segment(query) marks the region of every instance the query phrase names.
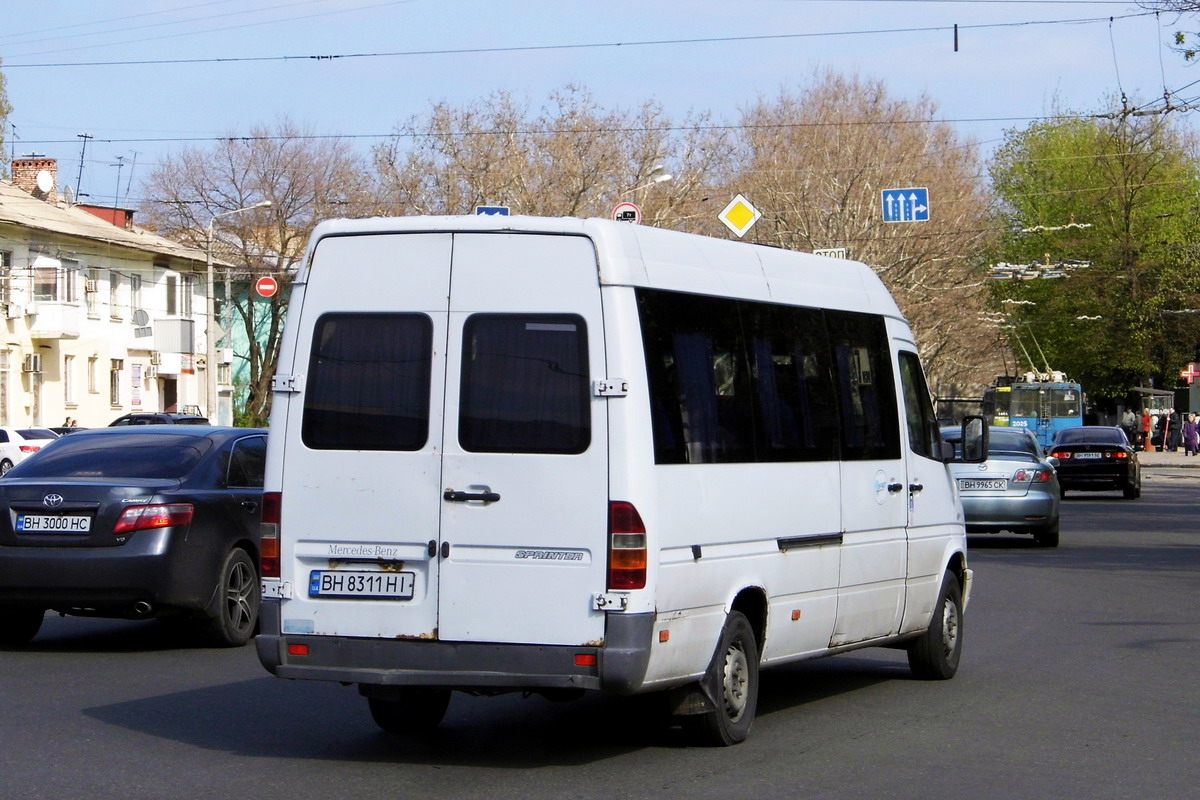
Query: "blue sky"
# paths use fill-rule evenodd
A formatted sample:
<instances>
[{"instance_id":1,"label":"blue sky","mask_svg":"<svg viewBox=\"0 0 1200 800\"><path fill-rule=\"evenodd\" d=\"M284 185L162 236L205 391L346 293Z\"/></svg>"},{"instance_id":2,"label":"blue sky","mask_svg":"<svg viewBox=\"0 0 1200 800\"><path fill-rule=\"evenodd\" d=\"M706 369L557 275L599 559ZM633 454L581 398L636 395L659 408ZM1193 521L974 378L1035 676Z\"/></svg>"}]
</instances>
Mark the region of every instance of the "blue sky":
<instances>
[{"instance_id":1,"label":"blue sky","mask_svg":"<svg viewBox=\"0 0 1200 800\"><path fill-rule=\"evenodd\" d=\"M170 150L273 122L283 115L319 134L353 135L365 151L407 117L427 111L432 101L467 105L497 90L508 90L538 107L551 92L570 83L584 85L606 107L633 108L652 98L678 119L694 108L733 122L741 108L784 87L803 87L820 68L884 80L894 97L931 96L944 118L991 152L1007 128L1020 127L1059 104L1089 112L1124 92L1134 104L1152 103L1168 88L1182 101L1200 97L1200 72L1168 48L1175 29L1200 28L1200 22L1144 15L1133 3L1017 0L611 0L600 2L561 0L127 0L117 5L86 0L5 0L0 49L12 112L6 154L36 152L59 159L60 182L74 186L79 175L82 133L90 133L79 187L95 202L139 202L138 178Z\"/></svg>"}]
</instances>

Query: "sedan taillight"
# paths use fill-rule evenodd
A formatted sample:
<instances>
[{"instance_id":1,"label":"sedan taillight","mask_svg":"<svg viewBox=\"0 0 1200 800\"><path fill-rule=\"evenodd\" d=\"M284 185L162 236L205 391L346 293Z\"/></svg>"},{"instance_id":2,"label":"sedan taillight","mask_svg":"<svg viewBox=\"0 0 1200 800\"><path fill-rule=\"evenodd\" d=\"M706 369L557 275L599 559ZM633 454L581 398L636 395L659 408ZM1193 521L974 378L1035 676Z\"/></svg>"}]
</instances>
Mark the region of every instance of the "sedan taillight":
<instances>
[{"instance_id":1,"label":"sedan taillight","mask_svg":"<svg viewBox=\"0 0 1200 800\"><path fill-rule=\"evenodd\" d=\"M194 514L194 505L185 503L126 507L113 530L113 534L125 534L141 530L191 524Z\"/></svg>"}]
</instances>

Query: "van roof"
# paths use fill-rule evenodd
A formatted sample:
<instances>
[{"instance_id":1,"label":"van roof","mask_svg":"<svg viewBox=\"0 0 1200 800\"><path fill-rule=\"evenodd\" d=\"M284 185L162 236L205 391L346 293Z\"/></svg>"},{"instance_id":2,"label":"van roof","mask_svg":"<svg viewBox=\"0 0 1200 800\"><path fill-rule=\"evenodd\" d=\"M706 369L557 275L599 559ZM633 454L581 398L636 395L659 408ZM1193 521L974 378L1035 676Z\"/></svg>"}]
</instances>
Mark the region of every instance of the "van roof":
<instances>
[{"instance_id":1,"label":"van roof","mask_svg":"<svg viewBox=\"0 0 1200 800\"><path fill-rule=\"evenodd\" d=\"M587 236L600 252L600 283L607 285L624 285L816 307L868 312L903 319L894 299L872 269L861 262L817 256L811 254L604 219L556 218L525 216L465 215L326 220L317 226L309 242L310 252L322 238L333 236L402 233L532 233ZM296 280L305 282L312 262L310 257Z\"/></svg>"}]
</instances>

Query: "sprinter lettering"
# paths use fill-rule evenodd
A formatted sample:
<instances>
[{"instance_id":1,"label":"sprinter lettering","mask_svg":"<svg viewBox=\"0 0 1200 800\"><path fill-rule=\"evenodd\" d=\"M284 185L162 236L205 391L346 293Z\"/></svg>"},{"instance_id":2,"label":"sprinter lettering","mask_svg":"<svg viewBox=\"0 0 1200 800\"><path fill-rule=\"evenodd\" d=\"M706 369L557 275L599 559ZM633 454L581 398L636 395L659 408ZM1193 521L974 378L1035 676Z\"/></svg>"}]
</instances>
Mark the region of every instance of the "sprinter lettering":
<instances>
[{"instance_id":1,"label":"sprinter lettering","mask_svg":"<svg viewBox=\"0 0 1200 800\"><path fill-rule=\"evenodd\" d=\"M536 550L518 550L515 555L516 559L552 560L561 561L583 561L583 554L579 552Z\"/></svg>"}]
</instances>

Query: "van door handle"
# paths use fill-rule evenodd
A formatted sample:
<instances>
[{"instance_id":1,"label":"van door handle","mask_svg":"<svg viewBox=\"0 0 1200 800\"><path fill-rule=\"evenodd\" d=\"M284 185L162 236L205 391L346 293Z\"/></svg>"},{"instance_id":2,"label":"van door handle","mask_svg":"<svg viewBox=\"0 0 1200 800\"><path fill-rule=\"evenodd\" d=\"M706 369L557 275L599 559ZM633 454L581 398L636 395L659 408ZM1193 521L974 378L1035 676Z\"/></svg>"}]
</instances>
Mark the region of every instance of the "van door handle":
<instances>
[{"instance_id":1,"label":"van door handle","mask_svg":"<svg viewBox=\"0 0 1200 800\"><path fill-rule=\"evenodd\" d=\"M909 485L909 491L912 493L917 493L923 491L923 484L918 483L914 483Z\"/></svg>"},{"instance_id":2,"label":"van door handle","mask_svg":"<svg viewBox=\"0 0 1200 800\"><path fill-rule=\"evenodd\" d=\"M490 491L479 492L475 493L471 492L456 491L451 489L446 489L443 495L444 500L450 502L461 502L480 501L485 503L498 502L502 497L497 493Z\"/></svg>"},{"instance_id":3,"label":"van door handle","mask_svg":"<svg viewBox=\"0 0 1200 800\"><path fill-rule=\"evenodd\" d=\"M902 483L896 482L887 484L887 489L889 493L898 493L904 488Z\"/></svg>"}]
</instances>

